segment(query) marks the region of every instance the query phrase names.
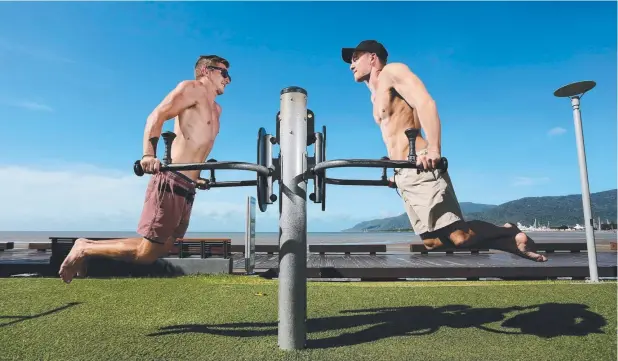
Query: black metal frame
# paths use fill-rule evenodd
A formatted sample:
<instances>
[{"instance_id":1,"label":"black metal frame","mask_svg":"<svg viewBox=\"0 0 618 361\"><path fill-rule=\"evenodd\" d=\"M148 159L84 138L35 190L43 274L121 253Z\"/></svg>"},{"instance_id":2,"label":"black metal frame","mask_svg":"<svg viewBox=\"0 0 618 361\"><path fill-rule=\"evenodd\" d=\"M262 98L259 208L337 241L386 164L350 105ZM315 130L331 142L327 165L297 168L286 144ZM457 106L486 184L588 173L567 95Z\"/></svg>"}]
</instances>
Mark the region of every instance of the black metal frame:
<instances>
[{"instance_id":1,"label":"black metal frame","mask_svg":"<svg viewBox=\"0 0 618 361\"><path fill-rule=\"evenodd\" d=\"M210 161L212 162L196 163L177 163L164 165L163 163L160 167L160 171L174 171L197 170L214 170L218 169L241 170L254 171L259 174L265 176L269 176L272 174L273 170L264 166L252 163L227 161ZM142 172L141 167L138 160L137 164ZM135 175L141 176L137 171Z\"/></svg>"},{"instance_id":2,"label":"black metal frame","mask_svg":"<svg viewBox=\"0 0 618 361\"><path fill-rule=\"evenodd\" d=\"M268 204L273 202L278 198L272 192L272 181L275 175L275 169L273 163L268 151L270 145L265 138L269 137L264 128L259 128L258 132L257 149L257 163L238 162L230 161L218 161L214 159L210 159L203 163L171 163L171 149L172 143L176 136L173 132L166 132L162 134L165 144L165 151L162 163L159 171L210 170L210 176L200 188L205 189L229 187L252 186L257 186L257 197L259 209L265 213ZM248 180L217 182L214 171L218 169L239 170L253 171L257 173L257 180ZM144 172L139 160L134 162L134 173L138 176L143 176Z\"/></svg>"},{"instance_id":3,"label":"black metal frame","mask_svg":"<svg viewBox=\"0 0 618 361\"><path fill-rule=\"evenodd\" d=\"M399 161L384 159L339 159L335 160L323 161L316 164L312 171L315 173L323 173L327 169L334 168L353 167L376 168L417 168L416 164L408 161Z\"/></svg>"},{"instance_id":4,"label":"black metal frame","mask_svg":"<svg viewBox=\"0 0 618 361\"><path fill-rule=\"evenodd\" d=\"M410 153L407 160L391 160L386 157L379 159L344 159L330 160L326 161L326 127L322 126L322 133L315 133L316 144L314 157L309 158L310 172L314 181L314 192L309 195L309 199L315 203L322 203L322 211L325 211L326 197L326 184L341 185L366 186L386 186L392 188L396 188L396 182L387 180L387 168L406 168L423 169L416 165L416 161L415 140L419 133L419 129L407 129L405 133L409 140L409 145ZM346 167L381 168L383 169L381 180L369 180L349 179L327 178L325 174L327 169L334 168L343 168ZM446 172L448 168L448 160L442 157L436 168Z\"/></svg>"},{"instance_id":5,"label":"black metal frame","mask_svg":"<svg viewBox=\"0 0 618 361\"><path fill-rule=\"evenodd\" d=\"M360 180L348 179L328 178L324 178L324 182L327 184L340 185L363 186L385 186L394 187L394 183L390 181L386 180Z\"/></svg>"}]
</instances>

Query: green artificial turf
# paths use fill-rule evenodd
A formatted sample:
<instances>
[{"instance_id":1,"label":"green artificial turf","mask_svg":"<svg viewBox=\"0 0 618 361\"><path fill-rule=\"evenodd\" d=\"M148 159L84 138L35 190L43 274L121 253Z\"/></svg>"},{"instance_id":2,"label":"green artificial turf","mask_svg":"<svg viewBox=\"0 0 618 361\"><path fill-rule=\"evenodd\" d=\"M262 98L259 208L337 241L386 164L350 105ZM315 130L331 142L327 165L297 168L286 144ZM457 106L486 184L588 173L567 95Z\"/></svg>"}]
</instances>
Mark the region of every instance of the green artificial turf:
<instances>
[{"instance_id":1,"label":"green artificial turf","mask_svg":"<svg viewBox=\"0 0 618 361\"><path fill-rule=\"evenodd\" d=\"M279 350L277 343L277 282L242 276L192 276L172 279L78 279L66 286L59 279L17 278L0 280L0 360L325 360L329 361L390 360L527 360L616 360L616 281L590 285L583 282L480 282L308 283L308 347L300 351L286 352Z\"/></svg>"}]
</instances>

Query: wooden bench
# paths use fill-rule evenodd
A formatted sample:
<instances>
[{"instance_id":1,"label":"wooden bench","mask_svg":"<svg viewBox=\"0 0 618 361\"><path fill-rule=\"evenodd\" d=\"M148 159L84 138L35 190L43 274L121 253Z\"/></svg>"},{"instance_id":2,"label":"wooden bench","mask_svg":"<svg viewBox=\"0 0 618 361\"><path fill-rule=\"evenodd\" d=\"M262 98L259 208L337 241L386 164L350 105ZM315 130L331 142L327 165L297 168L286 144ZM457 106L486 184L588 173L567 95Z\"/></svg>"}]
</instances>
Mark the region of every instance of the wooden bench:
<instances>
[{"instance_id":1,"label":"wooden bench","mask_svg":"<svg viewBox=\"0 0 618 361\"><path fill-rule=\"evenodd\" d=\"M14 249L14 242L0 242L0 252L3 251L7 250Z\"/></svg>"},{"instance_id":2,"label":"wooden bench","mask_svg":"<svg viewBox=\"0 0 618 361\"><path fill-rule=\"evenodd\" d=\"M255 252L258 253L266 253L270 255L278 254L279 252L279 245L256 245L255 248ZM244 255L245 249L245 245L232 245L231 247L231 251L235 253L243 253Z\"/></svg>"},{"instance_id":3,"label":"wooden bench","mask_svg":"<svg viewBox=\"0 0 618 361\"><path fill-rule=\"evenodd\" d=\"M48 237L51 241L51 246L52 256L57 253L58 254L63 254L63 252L65 257L69 253L71 248L72 248L74 243L79 237ZM107 240L118 239L116 238L87 238L90 240L95 240L93 241L102 240Z\"/></svg>"},{"instance_id":4,"label":"wooden bench","mask_svg":"<svg viewBox=\"0 0 618 361\"><path fill-rule=\"evenodd\" d=\"M374 255L378 252L386 252L386 245L382 244L351 245L350 245L325 244L327 245L309 245L309 252L324 254L327 253L335 253L335 252L348 254L353 253L368 253ZM279 253L279 245L255 245L255 253L266 253L270 255L277 254ZM244 254L245 250L245 245L240 245L236 244L231 246L231 252Z\"/></svg>"},{"instance_id":5,"label":"wooden bench","mask_svg":"<svg viewBox=\"0 0 618 361\"><path fill-rule=\"evenodd\" d=\"M386 252L386 244L362 244L356 245L334 244L316 244L314 245L309 245L309 252L318 253L321 255L325 255L327 253L344 253L349 256L352 253L368 253L375 256L377 252Z\"/></svg>"},{"instance_id":6,"label":"wooden bench","mask_svg":"<svg viewBox=\"0 0 618 361\"><path fill-rule=\"evenodd\" d=\"M57 271L64 260L67 256L74 244L74 242L80 237L48 237L51 241L51 248L50 265L54 272L58 272ZM115 239L117 238L87 238L90 240L108 240Z\"/></svg>"},{"instance_id":7,"label":"wooden bench","mask_svg":"<svg viewBox=\"0 0 618 361\"><path fill-rule=\"evenodd\" d=\"M178 255L179 258L185 258L185 256L198 255L202 258L212 257L213 255L220 256L224 258L229 258L231 255L231 239L227 238L182 238L177 240L174 246L170 252L170 255Z\"/></svg>"},{"instance_id":8,"label":"wooden bench","mask_svg":"<svg viewBox=\"0 0 618 361\"><path fill-rule=\"evenodd\" d=\"M578 253L583 251L587 251L587 243L537 243L537 250L540 252L553 253L557 251L567 251L573 253Z\"/></svg>"},{"instance_id":9,"label":"wooden bench","mask_svg":"<svg viewBox=\"0 0 618 361\"><path fill-rule=\"evenodd\" d=\"M230 248L231 239L215 238L211 239L199 238L185 238L181 240L177 240L170 251L170 255L177 255L181 258L192 255L199 255L202 259L208 256L217 255L229 258L231 254ZM52 258L58 258L63 260L68 254L74 243L79 237L48 237L51 241ZM117 238L96 238L87 238L92 241L119 239Z\"/></svg>"},{"instance_id":10,"label":"wooden bench","mask_svg":"<svg viewBox=\"0 0 618 361\"><path fill-rule=\"evenodd\" d=\"M96 277L102 275L110 276L110 274L121 275L165 275L176 274L173 266L164 260L160 259L153 263L148 265L136 264L120 260L97 258L91 260L88 273L90 277ZM218 253L231 265L233 262L229 254L230 239L219 239L213 240L207 239L203 243L201 239L184 239L180 242L177 241L171 250L183 258L192 255L198 255L203 258L212 256ZM78 237L50 237L52 245L51 246L52 250L48 268L48 273L56 275L62 263L66 258ZM89 237L88 239L94 241L103 241L107 240L118 239L118 237L108 238L93 238ZM205 247L200 246L204 243ZM161 257L164 258L170 254ZM193 246L197 243L197 247Z\"/></svg>"},{"instance_id":11,"label":"wooden bench","mask_svg":"<svg viewBox=\"0 0 618 361\"><path fill-rule=\"evenodd\" d=\"M28 249L31 249L36 250L39 252L45 252L52 249L52 245L51 243L41 242L32 242L28 244Z\"/></svg>"}]
</instances>

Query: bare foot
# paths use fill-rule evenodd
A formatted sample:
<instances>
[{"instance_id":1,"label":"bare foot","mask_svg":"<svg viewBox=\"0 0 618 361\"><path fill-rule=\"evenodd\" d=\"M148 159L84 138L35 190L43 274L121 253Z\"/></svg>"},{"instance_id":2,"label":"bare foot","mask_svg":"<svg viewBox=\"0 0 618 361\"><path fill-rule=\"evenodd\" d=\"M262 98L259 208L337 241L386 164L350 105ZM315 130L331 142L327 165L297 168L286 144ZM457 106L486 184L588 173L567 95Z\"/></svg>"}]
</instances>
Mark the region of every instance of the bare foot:
<instances>
[{"instance_id":1,"label":"bare foot","mask_svg":"<svg viewBox=\"0 0 618 361\"><path fill-rule=\"evenodd\" d=\"M77 277L85 277L87 272L87 261L86 257L83 257L79 263L78 261L79 265L76 274Z\"/></svg>"},{"instance_id":2,"label":"bare foot","mask_svg":"<svg viewBox=\"0 0 618 361\"><path fill-rule=\"evenodd\" d=\"M510 246L506 247L506 251L510 252L527 259L533 260L539 262L545 262L549 259L547 257L541 254L532 251L536 248L534 242L525 233L520 231L515 237L515 247ZM514 228L519 231L518 227L512 223L507 223L503 226L506 228Z\"/></svg>"},{"instance_id":3,"label":"bare foot","mask_svg":"<svg viewBox=\"0 0 618 361\"><path fill-rule=\"evenodd\" d=\"M84 248L88 245L88 240L80 238L76 240L71 250L60 267L59 274L63 281L68 284L72 281L76 274L85 272L84 257Z\"/></svg>"}]
</instances>

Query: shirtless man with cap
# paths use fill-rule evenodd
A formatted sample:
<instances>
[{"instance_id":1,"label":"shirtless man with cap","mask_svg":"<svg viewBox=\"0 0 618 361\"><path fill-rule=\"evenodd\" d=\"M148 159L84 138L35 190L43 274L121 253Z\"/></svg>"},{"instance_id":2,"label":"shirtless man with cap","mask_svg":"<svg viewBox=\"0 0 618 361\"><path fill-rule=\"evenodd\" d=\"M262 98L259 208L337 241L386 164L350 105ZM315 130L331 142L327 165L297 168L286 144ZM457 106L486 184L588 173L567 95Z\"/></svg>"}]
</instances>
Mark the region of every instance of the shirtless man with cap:
<instances>
[{"instance_id":1,"label":"shirtless man with cap","mask_svg":"<svg viewBox=\"0 0 618 361\"><path fill-rule=\"evenodd\" d=\"M530 260L544 262L548 258L535 252L534 242L513 224L508 223L501 227L486 222L475 220L465 222L449 174L435 168L441 157L441 124L435 102L420 79L403 63L387 63L388 53L382 44L374 40L365 40L353 48L342 48L342 58L350 67L356 82L364 82L370 90L374 119L380 127L390 160L407 160L409 152L409 142L405 133L407 128L423 129L427 139L423 138L420 132L416 139L417 165L422 165L423 171L411 168L395 168L394 180L401 194L407 214L415 233L419 235L427 249L435 249L454 246L460 248L485 247L509 252Z\"/></svg>"},{"instance_id":2,"label":"shirtless man with cap","mask_svg":"<svg viewBox=\"0 0 618 361\"><path fill-rule=\"evenodd\" d=\"M58 271L63 282L70 283L75 276L85 275L87 259L91 257L105 257L140 264L149 264L168 254L176 239L184 237L188 227L196 188L204 188L205 183L200 177L200 171L171 171L159 172L161 162L156 157L157 145L165 121L175 118L174 131L176 137L173 142L171 156L173 163L200 163L205 161L212 149L219 131L221 108L215 101L216 96L223 94L224 90L231 80L228 72L229 62L223 58L215 55L199 56L194 68L195 80L181 81L162 101L147 118L143 140L143 154L140 162L144 172L152 174L147 187L141 216L136 232L142 237L101 241L93 241L82 238L77 240Z\"/></svg>"}]
</instances>

